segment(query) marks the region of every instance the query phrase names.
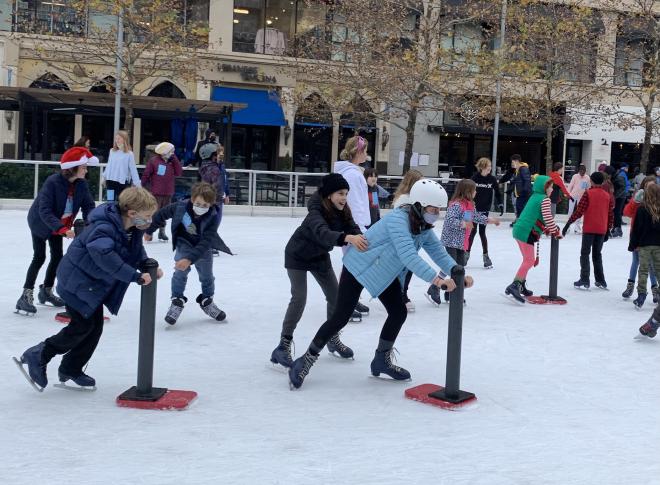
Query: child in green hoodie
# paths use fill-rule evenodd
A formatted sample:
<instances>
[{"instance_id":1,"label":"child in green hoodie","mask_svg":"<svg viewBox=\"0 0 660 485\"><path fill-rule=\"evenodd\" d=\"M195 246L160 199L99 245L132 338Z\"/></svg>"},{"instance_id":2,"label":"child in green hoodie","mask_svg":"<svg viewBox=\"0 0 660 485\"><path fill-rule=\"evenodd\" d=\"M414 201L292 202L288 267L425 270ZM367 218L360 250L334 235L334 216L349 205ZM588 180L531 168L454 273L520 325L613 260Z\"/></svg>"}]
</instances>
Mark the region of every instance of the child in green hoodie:
<instances>
[{"instance_id":1,"label":"child in green hoodie","mask_svg":"<svg viewBox=\"0 0 660 485\"><path fill-rule=\"evenodd\" d=\"M528 271L538 263L534 254L534 244L537 243L543 232L558 239L563 237L552 215L551 201L549 197L553 189L553 180L547 176L538 176L533 185L533 192L513 228L513 236L517 243L524 258L512 284L505 289L505 295L512 297L517 302L524 305L526 297L534 294L526 288L526 279Z\"/></svg>"}]
</instances>

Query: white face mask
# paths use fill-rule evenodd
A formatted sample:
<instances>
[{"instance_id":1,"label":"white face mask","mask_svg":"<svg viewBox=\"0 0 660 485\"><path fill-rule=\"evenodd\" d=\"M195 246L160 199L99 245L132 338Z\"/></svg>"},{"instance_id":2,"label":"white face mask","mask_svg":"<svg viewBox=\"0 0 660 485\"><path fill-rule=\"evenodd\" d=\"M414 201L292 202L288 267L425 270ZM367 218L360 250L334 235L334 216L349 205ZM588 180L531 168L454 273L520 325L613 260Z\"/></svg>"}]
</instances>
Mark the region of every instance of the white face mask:
<instances>
[{"instance_id":1,"label":"white face mask","mask_svg":"<svg viewBox=\"0 0 660 485\"><path fill-rule=\"evenodd\" d=\"M207 207L203 207L193 206L193 210L196 215L200 216L206 214L209 210L209 208Z\"/></svg>"},{"instance_id":2,"label":"white face mask","mask_svg":"<svg viewBox=\"0 0 660 485\"><path fill-rule=\"evenodd\" d=\"M423 217L424 221L429 224L433 225L437 222L440 216L439 214L435 214L424 212Z\"/></svg>"}]
</instances>

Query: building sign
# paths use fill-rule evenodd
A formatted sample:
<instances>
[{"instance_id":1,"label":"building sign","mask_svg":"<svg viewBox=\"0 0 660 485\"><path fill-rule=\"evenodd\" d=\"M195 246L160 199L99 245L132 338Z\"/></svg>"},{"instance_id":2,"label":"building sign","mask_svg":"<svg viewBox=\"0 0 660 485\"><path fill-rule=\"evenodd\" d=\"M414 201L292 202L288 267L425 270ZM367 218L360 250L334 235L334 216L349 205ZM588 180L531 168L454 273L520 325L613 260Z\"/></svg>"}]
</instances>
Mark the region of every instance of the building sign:
<instances>
[{"instance_id":1,"label":"building sign","mask_svg":"<svg viewBox=\"0 0 660 485\"><path fill-rule=\"evenodd\" d=\"M275 76L266 74L260 69L256 67L233 64L217 63L217 69L219 72L238 73L243 81L248 82L254 82L276 84L278 79Z\"/></svg>"}]
</instances>

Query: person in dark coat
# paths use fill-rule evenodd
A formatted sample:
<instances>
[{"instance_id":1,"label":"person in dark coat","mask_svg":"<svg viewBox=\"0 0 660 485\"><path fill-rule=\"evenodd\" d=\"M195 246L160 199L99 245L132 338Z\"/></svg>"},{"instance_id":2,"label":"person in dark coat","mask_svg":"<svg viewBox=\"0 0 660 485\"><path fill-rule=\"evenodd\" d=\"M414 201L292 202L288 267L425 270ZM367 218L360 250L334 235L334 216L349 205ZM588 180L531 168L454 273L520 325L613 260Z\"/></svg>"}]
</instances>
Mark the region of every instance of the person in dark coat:
<instances>
[{"instance_id":1,"label":"person in dark coat","mask_svg":"<svg viewBox=\"0 0 660 485\"><path fill-rule=\"evenodd\" d=\"M218 235L220 215L216 200L216 190L209 184L202 182L194 185L191 190L191 199L175 202L155 213L151 227L146 232L145 237L146 241L151 241L153 232L168 220L172 220L171 226L175 265L171 286L171 305L165 317L166 322L172 325L176 323L187 300L184 294L191 265L195 265L203 292L195 299L204 312L217 321L223 321L227 315L216 306L213 300L215 289L213 270L213 249L232 254Z\"/></svg>"},{"instance_id":2,"label":"person in dark coat","mask_svg":"<svg viewBox=\"0 0 660 485\"><path fill-rule=\"evenodd\" d=\"M616 170L610 166L607 170L613 185L615 205L614 212L614 225L611 234L612 237L622 237L622 217L628 190L628 181L624 169ZM625 170L627 170L627 165L624 164Z\"/></svg>"},{"instance_id":3,"label":"person in dark coat","mask_svg":"<svg viewBox=\"0 0 660 485\"><path fill-rule=\"evenodd\" d=\"M285 267L291 283L291 298L283 322L280 343L271 354L271 362L287 367L292 365L291 347L295 328L301 318L306 305L307 287L306 281L308 271L316 279L326 298L328 318L333 313L337 297L338 285L337 279L333 270L329 253L336 246L340 247L350 244L360 251L367 248L366 240L354 220L347 204L349 185L342 175L334 173L323 177L321 187L312 197L308 205L308 214L304 220L291 237L285 248ZM340 341L339 334L335 334L327 345L329 351L338 353L342 358L352 358L354 352Z\"/></svg>"},{"instance_id":4,"label":"person in dark coat","mask_svg":"<svg viewBox=\"0 0 660 485\"><path fill-rule=\"evenodd\" d=\"M196 146L195 151L195 161L197 166L200 166L203 159L202 158L199 152L201 147L209 143L216 144L218 143L216 134L213 129L210 128L205 131L205 138L199 141Z\"/></svg>"},{"instance_id":5,"label":"person in dark coat","mask_svg":"<svg viewBox=\"0 0 660 485\"><path fill-rule=\"evenodd\" d=\"M157 206L156 199L146 190L135 186L122 191L117 202L106 203L93 210L89 217L89 226L72 242L57 271L58 283L57 290L66 303L66 310L71 316L71 322L59 332L25 351L20 360L22 364L27 365L30 379L42 389L47 385L46 365L56 355L65 353L58 370L59 381L64 382L71 380L81 387L95 387L95 379L85 374L83 370L94 352L103 331L103 309L104 305L115 316L118 312L130 283L151 284L150 273L141 273L140 269L147 258L142 242L143 231L150 226L152 216ZM162 271L158 269L158 277L162 277Z\"/></svg>"},{"instance_id":6,"label":"person in dark coat","mask_svg":"<svg viewBox=\"0 0 660 485\"><path fill-rule=\"evenodd\" d=\"M85 176L87 172L87 165L98 165L98 160L84 147L72 147L62 155L60 163L61 171L48 177L31 206L27 218L32 237L33 259L28 269L23 288L23 292L16 305L16 311L34 315L37 311L34 305L34 287L38 274L46 259L46 242L50 248L50 260L43 283L39 288L38 298L41 304L49 303L58 307L64 306L64 301L53 292L57 268L63 256L63 238L74 238L73 223L81 208L85 221L95 206Z\"/></svg>"},{"instance_id":7,"label":"person in dark coat","mask_svg":"<svg viewBox=\"0 0 660 485\"><path fill-rule=\"evenodd\" d=\"M500 213L500 217L503 216L504 210L502 197L497 179L491 173L491 169L492 165L490 159L483 157L479 159L475 165L477 169L471 178L476 183L476 194L474 200L475 210L488 218L494 195L496 207ZM466 263L470 256L475 237L478 231L480 238L482 247L484 268L492 268L492 262L489 257L488 250L488 242L486 234L486 225L482 224L473 224L469 238L469 244L467 253Z\"/></svg>"}]
</instances>

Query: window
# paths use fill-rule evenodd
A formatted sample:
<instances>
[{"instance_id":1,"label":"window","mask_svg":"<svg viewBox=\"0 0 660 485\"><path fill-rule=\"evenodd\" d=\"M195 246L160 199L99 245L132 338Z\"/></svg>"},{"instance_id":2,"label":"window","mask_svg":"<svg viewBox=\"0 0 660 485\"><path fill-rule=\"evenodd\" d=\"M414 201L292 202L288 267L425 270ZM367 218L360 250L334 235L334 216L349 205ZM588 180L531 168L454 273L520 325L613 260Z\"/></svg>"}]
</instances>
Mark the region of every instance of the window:
<instances>
[{"instance_id":1,"label":"window","mask_svg":"<svg viewBox=\"0 0 660 485\"><path fill-rule=\"evenodd\" d=\"M48 1L36 0L17 0L14 19L13 31L38 34L50 34L66 36L80 36L86 34L86 20L84 15L80 15L72 3L67 0L52 0Z\"/></svg>"},{"instance_id":2,"label":"window","mask_svg":"<svg viewBox=\"0 0 660 485\"><path fill-rule=\"evenodd\" d=\"M449 31L442 37L441 44L442 49L447 50L446 61L444 61L447 65L457 67L463 64L467 64L471 70L477 70L477 66L474 57L476 55L487 46L486 32L484 28L481 24L467 23L460 23L454 25L452 30Z\"/></svg>"},{"instance_id":3,"label":"window","mask_svg":"<svg viewBox=\"0 0 660 485\"><path fill-rule=\"evenodd\" d=\"M645 56L647 48L647 39L639 38L634 39L618 37L617 42L615 64L615 85L624 85L634 87L641 87L643 84L643 75L645 63Z\"/></svg>"},{"instance_id":4,"label":"window","mask_svg":"<svg viewBox=\"0 0 660 485\"><path fill-rule=\"evenodd\" d=\"M233 51L238 52L255 52L255 42L258 31L263 31L265 24L265 0L236 0L234 3L233 16Z\"/></svg>"},{"instance_id":5,"label":"window","mask_svg":"<svg viewBox=\"0 0 660 485\"><path fill-rule=\"evenodd\" d=\"M323 1L319 1L310 3L300 1L297 6L296 25L296 55L300 57L306 57L318 59L329 59L329 52L325 52L325 40L328 34L327 25L328 7Z\"/></svg>"},{"instance_id":6,"label":"window","mask_svg":"<svg viewBox=\"0 0 660 485\"><path fill-rule=\"evenodd\" d=\"M276 55L284 55L288 48L290 39L294 30L296 4L295 0L236 0L234 3L233 16L234 29L233 34L233 52L247 52Z\"/></svg>"}]
</instances>

